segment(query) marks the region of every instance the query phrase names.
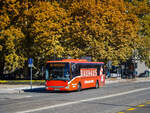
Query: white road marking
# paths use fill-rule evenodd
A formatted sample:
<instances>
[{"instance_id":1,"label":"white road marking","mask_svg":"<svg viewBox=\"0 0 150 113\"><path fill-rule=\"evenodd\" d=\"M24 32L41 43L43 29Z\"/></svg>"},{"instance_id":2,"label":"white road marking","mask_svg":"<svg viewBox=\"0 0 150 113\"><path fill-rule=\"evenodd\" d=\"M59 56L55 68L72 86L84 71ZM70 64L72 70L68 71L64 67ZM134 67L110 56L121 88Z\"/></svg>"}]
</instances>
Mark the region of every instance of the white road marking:
<instances>
[{"instance_id":1,"label":"white road marking","mask_svg":"<svg viewBox=\"0 0 150 113\"><path fill-rule=\"evenodd\" d=\"M48 106L43 107L29 110L17 112L15 113L26 113L39 111L49 109L60 107L66 106L69 105L81 103L91 101L104 99L114 97L128 94L137 92L145 90L149 90L150 88L150 87L146 88L142 88L130 91L120 93L114 94L109 95L101 97L101 96L93 98L86 99L82 100L80 100L72 102L68 102L60 104L59 104Z\"/></svg>"},{"instance_id":2,"label":"white road marking","mask_svg":"<svg viewBox=\"0 0 150 113\"><path fill-rule=\"evenodd\" d=\"M33 97L29 95L24 97L28 98Z\"/></svg>"},{"instance_id":3,"label":"white road marking","mask_svg":"<svg viewBox=\"0 0 150 113\"><path fill-rule=\"evenodd\" d=\"M29 98L33 96L18 96L16 97L11 97L11 99L18 99Z\"/></svg>"}]
</instances>

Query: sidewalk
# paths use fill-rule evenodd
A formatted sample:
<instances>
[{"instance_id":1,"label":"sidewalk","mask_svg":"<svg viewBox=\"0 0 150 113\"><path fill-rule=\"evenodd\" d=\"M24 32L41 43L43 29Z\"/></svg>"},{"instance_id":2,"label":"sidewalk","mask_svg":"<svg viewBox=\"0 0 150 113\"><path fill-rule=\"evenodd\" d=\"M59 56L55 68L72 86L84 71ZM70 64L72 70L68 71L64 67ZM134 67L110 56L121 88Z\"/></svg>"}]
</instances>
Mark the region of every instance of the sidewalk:
<instances>
[{"instance_id":1,"label":"sidewalk","mask_svg":"<svg viewBox=\"0 0 150 113\"><path fill-rule=\"evenodd\" d=\"M150 77L141 78L129 79L121 79L120 77L118 78L112 78L106 79L106 82L104 83L109 84L113 83L126 82L141 82L150 81Z\"/></svg>"},{"instance_id":2,"label":"sidewalk","mask_svg":"<svg viewBox=\"0 0 150 113\"><path fill-rule=\"evenodd\" d=\"M4 84L0 84L0 94L3 93L21 93L25 91L23 90L30 90L31 88L31 86L29 85L12 85ZM104 83L109 84L115 83L126 82L141 82L150 81L150 77L146 78L142 78L128 79L115 78L111 78L105 80L107 81ZM38 85L40 86L33 85L32 88L33 89L39 88L43 88L46 86L42 85Z\"/></svg>"},{"instance_id":3,"label":"sidewalk","mask_svg":"<svg viewBox=\"0 0 150 113\"><path fill-rule=\"evenodd\" d=\"M29 85L12 85L4 84L0 84L0 94L3 93L20 93L24 91L24 90L28 90L31 89L31 86ZM35 86L32 86L32 89L38 88L42 88L46 87L43 85L37 86L33 85Z\"/></svg>"}]
</instances>

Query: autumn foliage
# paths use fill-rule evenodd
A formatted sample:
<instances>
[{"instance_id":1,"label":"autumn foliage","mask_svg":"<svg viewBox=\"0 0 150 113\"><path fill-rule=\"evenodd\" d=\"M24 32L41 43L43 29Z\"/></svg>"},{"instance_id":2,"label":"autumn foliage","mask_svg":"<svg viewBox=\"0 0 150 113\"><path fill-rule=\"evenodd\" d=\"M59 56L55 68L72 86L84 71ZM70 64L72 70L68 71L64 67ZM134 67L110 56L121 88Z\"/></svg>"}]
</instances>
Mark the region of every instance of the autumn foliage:
<instances>
[{"instance_id":1,"label":"autumn foliage","mask_svg":"<svg viewBox=\"0 0 150 113\"><path fill-rule=\"evenodd\" d=\"M148 0L134 0L131 2L126 1L125 4L127 8L128 12L128 13L136 15L138 17L140 28L139 26L139 31L138 33L141 38L142 44L138 49L137 47L138 52L138 56L140 60L145 62L150 69L150 1Z\"/></svg>"},{"instance_id":2,"label":"autumn foliage","mask_svg":"<svg viewBox=\"0 0 150 113\"><path fill-rule=\"evenodd\" d=\"M140 22L139 15L143 14L142 10L146 11L143 13L149 14L147 7L138 11L136 11L135 5L130 2L122 0L61 0L57 1L53 0L50 1L48 0L0 0L0 64L1 74L6 70L11 72L17 69L23 68L27 67L27 62L28 58L34 58L35 65L39 68L44 62L50 58L59 57L66 57L79 58L83 56L91 56L93 61L102 61L106 62L111 59L115 65L125 61L131 57L134 50L139 49L141 46L145 48L149 45L147 43L143 46L142 45L144 40L141 36L139 32L143 30L149 38L149 25L145 22L149 17L145 16L142 21L143 23L141 26ZM140 29L142 25L146 29Z\"/></svg>"}]
</instances>

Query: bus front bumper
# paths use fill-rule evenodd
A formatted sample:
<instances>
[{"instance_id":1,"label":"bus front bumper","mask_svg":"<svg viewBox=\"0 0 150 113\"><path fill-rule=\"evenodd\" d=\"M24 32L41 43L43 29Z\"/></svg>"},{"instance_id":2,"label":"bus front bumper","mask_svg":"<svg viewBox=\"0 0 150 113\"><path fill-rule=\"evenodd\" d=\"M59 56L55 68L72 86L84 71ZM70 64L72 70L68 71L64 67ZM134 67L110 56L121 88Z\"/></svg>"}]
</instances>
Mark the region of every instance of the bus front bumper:
<instances>
[{"instance_id":1,"label":"bus front bumper","mask_svg":"<svg viewBox=\"0 0 150 113\"><path fill-rule=\"evenodd\" d=\"M48 92L48 90L51 91L71 91L69 87L69 86L59 88L61 87L59 87L47 86L45 87Z\"/></svg>"}]
</instances>

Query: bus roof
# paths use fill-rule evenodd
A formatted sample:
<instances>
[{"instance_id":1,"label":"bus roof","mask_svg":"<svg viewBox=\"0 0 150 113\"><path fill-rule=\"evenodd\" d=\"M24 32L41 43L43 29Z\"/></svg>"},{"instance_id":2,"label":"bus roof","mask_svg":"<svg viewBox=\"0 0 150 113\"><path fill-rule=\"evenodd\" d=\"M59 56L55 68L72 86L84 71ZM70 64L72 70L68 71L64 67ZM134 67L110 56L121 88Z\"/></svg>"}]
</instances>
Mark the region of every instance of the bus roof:
<instances>
[{"instance_id":1,"label":"bus roof","mask_svg":"<svg viewBox=\"0 0 150 113\"><path fill-rule=\"evenodd\" d=\"M75 63L92 63L95 64L93 63L98 64L104 64L104 62L90 62L84 59L62 59L64 60L56 61L47 61L47 63L64 63L68 62Z\"/></svg>"}]
</instances>

